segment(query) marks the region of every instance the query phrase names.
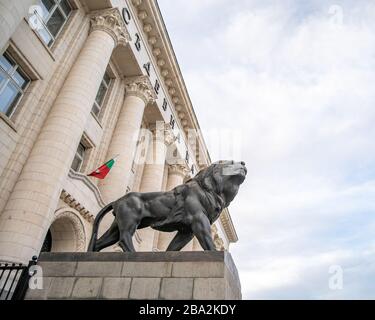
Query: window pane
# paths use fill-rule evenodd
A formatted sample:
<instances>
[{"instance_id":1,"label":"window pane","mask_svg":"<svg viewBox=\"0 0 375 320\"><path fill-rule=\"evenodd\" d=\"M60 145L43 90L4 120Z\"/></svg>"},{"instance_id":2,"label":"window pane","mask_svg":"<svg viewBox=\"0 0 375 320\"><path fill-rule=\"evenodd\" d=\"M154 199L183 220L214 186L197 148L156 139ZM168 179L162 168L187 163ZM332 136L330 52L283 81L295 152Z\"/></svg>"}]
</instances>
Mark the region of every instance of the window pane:
<instances>
[{"instance_id":1,"label":"window pane","mask_svg":"<svg viewBox=\"0 0 375 320\"><path fill-rule=\"evenodd\" d=\"M29 81L27 77L22 74L18 69L14 74L13 77L14 81L18 84L20 88L24 89L27 85Z\"/></svg>"},{"instance_id":2,"label":"window pane","mask_svg":"<svg viewBox=\"0 0 375 320\"><path fill-rule=\"evenodd\" d=\"M4 73L3 75L3 71L0 70L0 91L3 85L3 83L7 78L5 75Z\"/></svg>"},{"instance_id":3,"label":"window pane","mask_svg":"<svg viewBox=\"0 0 375 320\"><path fill-rule=\"evenodd\" d=\"M55 4L55 1L53 0L41 0L41 8L42 6L43 10L45 10L49 12L51 12L51 11Z\"/></svg>"},{"instance_id":4,"label":"window pane","mask_svg":"<svg viewBox=\"0 0 375 320\"><path fill-rule=\"evenodd\" d=\"M60 5L67 17L69 14L72 10L67 0L62 0L64 1L61 1Z\"/></svg>"},{"instance_id":5,"label":"window pane","mask_svg":"<svg viewBox=\"0 0 375 320\"><path fill-rule=\"evenodd\" d=\"M97 104L100 106L102 106L103 101L106 93L107 89L103 83L101 83L96 99Z\"/></svg>"},{"instance_id":6,"label":"window pane","mask_svg":"<svg viewBox=\"0 0 375 320\"><path fill-rule=\"evenodd\" d=\"M97 116L99 115L100 109L96 102L95 102L92 109L92 112Z\"/></svg>"},{"instance_id":7,"label":"window pane","mask_svg":"<svg viewBox=\"0 0 375 320\"><path fill-rule=\"evenodd\" d=\"M17 102L20 95L15 85L14 85L9 82L8 84L1 93L0 96L0 111L8 115L12 112L12 108Z\"/></svg>"},{"instance_id":8,"label":"window pane","mask_svg":"<svg viewBox=\"0 0 375 320\"><path fill-rule=\"evenodd\" d=\"M7 54L5 54L0 57L0 65L5 71L9 71L12 67L13 66L15 65L11 59L9 58Z\"/></svg>"},{"instance_id":9,"label":"window pane","mask_svg":"<svg viewBox=\"0 0 375 320\"><path fill-rule=\"evenodd\" d=\"M108 74L106 72L104 76L104 80L108 86L108 84L109 84L111 79L110 78Z\"/></svg>"},{"instance_id":10,"label":"window pane","mask_svg":"<svg viewBox=\"0 0 375 320\"><path fill-rule=\"evenodd\" d=\"M80 158L83 158L85 151L85 147L80 143L78 147L77 153L82 157Z\"/></svg>"},{"instance_id":11,"label":"window pane","mask_svg":"<svg viewBox=\"0 0 375 320\"><path fill-rule=\"evenodd\" d=\"M71 168L76 171L78 172L79 171L81 166L82 160L76 155L73 161Z\"/></svg>"},{"instance_id":12,"label":"window pane","mask_svg":"<svg viewBox=\"0 0 375 320\"><path fill-rule=\"evenodd\" d=\"M86 148L80 143L77 149L77 151L74 160L73 160L71 168L76 171L79 172L81 168L83 161Z\"/></svg>"},{"instance_id":13,"label":"window pane","mask_svg":"<svg viewBox=\"0 0 375 320\"><path fill-rule=\"evenodd\" d=\"M55 7L55 2L52 0L41 0L39 4L40 4L40 9L37 10L37 15L44 21L46 21L50 13L51 12L52 12L54 5Z\"/></svg>"},{"instance_id":14,"label":"window pane","mask_svg":"<svg viewBox=\"0 0 375 320\"><path fill-rule=\"evenodd\" d=\"M44 26L39 29L37 29L37 31L40 36L46 45L50 46L52 44L53 40L51 36Z\"/></svg>"},{"instance_id":15,"label":"window pane","mask_svg":"<svg viewBox=\"0 0 375 320\"><path fill-rule=\"evenodd\" d=\"M47 23L47 26L49 30L54 37L57 35L61 28L65 20L65 19L60 10L56 9L55 11Z\"/></svg>"}]
</instances>

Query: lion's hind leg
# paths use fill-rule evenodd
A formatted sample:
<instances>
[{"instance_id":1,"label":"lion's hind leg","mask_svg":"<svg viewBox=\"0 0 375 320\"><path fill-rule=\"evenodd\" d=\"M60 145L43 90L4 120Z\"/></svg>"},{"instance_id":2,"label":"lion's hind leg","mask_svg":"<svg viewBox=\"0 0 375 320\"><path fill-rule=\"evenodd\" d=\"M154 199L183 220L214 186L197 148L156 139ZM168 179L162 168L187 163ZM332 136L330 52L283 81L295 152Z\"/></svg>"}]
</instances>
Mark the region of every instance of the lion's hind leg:
<instances>
[{"instance_id":1,"label":"lion's hind leg","mask_svg":"<svg viewBox=\"0 0 375 320\"><path fill-rule=\"evenodd\" d=\"M132 238L134 234L141 222L142 218L142 212L144 208L143 200L141 200L138 194L134 194L130 193L126 197L117 208L116 213L116 220L118 225L119 231L119 244L123 251L136 252L133 244Z\"/></svg>"},{"instance_id":2,"label":"lion's hind leg","mask_svg":"<svg viewBox=\"0 0 375 320\"><path fill-rule=\"evenodd\" d=\"M123 251L126 252L135 252L135 248L134 247L132 238L134 233L135 233L137 226L137 225L129 221L124 221L126 220L123 219L119 220L119 229L120 237L119 244Z\"/></svg>"},{"instance_id":3,"label":"lion's hind leg","mask_svg":"<svg viewBox=\"0 0 375 320\"><path fill-rule=\"evenodd\" d=\"M139 220L128 214L126 215L118 215L118 219L119 235L119 244L123 251L134 252L135 252L135 248L134 247L132 238L136 230L139 223Z\"/></svg>"},{"instance_id":4,"label":"lion's hind leg","mask_svg":"<svg viewBox=\"0 0 375 320\"><path fill-rule=\"evenodd\" d=\"M135 252L135 250L132 239L132 234L131 234L128 232L124 232L121 236L121 238L119 244L123 251L126 252Z\"/></svg>"},{"instance_id":5,"label":"lion's hind leg","mask_svg":"<svg viewBox=\"0 0 375 320\"><path fill-rule=\"evenodd\" d=\"M109 229L98 239L95 247L95 251L99 252L99 251L116 243L119 241L119 231L116 220L115 222L114 220L113 222Z\"/></svg>"},{"instance_id":6,"label":"lion's hind leg","mask_svg":"<svg viewBox=\"0 0 375 320\"><path fill-rule=\"evenodd\" d=\"M191 233L183 233L179 231L172 240L168 247L166 251L179 251L193 239L194 235Z\"/></svg>"}]
</instances>

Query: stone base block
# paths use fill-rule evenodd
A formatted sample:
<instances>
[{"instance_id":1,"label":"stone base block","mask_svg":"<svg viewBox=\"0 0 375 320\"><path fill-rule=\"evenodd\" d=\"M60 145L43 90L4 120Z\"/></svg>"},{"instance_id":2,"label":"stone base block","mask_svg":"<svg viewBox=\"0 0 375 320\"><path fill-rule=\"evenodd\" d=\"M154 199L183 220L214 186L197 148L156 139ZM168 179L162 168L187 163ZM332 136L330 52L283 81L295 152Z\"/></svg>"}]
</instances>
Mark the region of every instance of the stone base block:
<instances>
[{"instance_id":1,"label":"stone base block","mask_svg":"<svg viewBox=\"0 0 375 320\"><path fill-rule=\"evenodd\" d=\"M241 299L241 290L237 270L229 253L225 252L145 252L129 253L113 252L93 253L44 253L40 255L38 264L43 272L43 289L29 289L25 299L135 299L222 300L236 300Z\"/></svg>"}]
</instances>

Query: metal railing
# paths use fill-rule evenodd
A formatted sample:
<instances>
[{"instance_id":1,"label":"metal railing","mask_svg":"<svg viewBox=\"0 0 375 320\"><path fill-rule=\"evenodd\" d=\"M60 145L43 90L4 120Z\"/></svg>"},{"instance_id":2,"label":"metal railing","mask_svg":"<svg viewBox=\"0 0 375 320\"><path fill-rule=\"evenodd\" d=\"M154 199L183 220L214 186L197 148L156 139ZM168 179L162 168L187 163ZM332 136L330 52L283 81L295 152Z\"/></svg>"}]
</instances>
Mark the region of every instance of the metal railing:
<instances>
[{"instance_id":1,"label":"metal railing","mask_svg":"<svg viewBox=\"0 0 375 320\"><path fill-rule=\"evenodd\" d=\"M22 264L10 263L0 263L0 300L23 300L27 291L30 277L34 274L29 274L29 268L32 266L37 264L37 258L38 257L34 256L27 266Z\"/></svg>"}]
</instances>

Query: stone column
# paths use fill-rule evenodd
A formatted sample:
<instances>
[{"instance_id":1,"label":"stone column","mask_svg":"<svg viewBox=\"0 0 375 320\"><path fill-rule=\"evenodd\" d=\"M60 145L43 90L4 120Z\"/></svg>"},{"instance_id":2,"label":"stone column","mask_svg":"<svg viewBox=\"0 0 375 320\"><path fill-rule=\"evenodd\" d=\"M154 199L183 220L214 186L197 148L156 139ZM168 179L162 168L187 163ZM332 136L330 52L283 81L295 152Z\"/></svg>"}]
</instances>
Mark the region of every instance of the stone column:
<instances>
[{"instance_id":1,"label":"stone column","mask_svg":"<svg viewBox=\"0 0 375 320\"><path fill-rule=\"evenodd\" d=\"M51 224L61 191L62 184L68 173L98 90L113 50L119 44L126 44L129 39L120 12L116 9L110 9L96 13L91 18L91 31L56 100L36 141L5 208L0 218L0 260L22 262L28 261L33 255L38 254L47 231Z\"/></svg>"},{"instance_id":2,"label":"stone column","mask_svg":"<svg viewBox=\"0 0 375 320\"><path fill-rule=\"evenodd\" d=\"M167 186L166 190L169 191L179 185L183 184L184 179L189 171L186 165L178 164L168 165L168 173ZM176 233L177 232L159 232L158 236L157 249L160 251L165 251ZM184 251L189 250L187 251L192 251L190 247L192 242L190 242L186 247L185 245Z\"/></svg>"},{"instance_id":3,"label":"stone column","mask_svg":"<svg viewBox=\"0 0 375 320\"><path fill-rule=\"evenodd\" d=\"M140 192L146 192L161 191L163 180L167 148L168 144L169 146L173 140L173 135L169 129L165 126L164 122L158 122L150 128L153 136L152 143L150 143L147 153L146 163L144 169L142 180L140 187Z\"/></svg>"},{"instance_id":4,"label":"stone column","mask_svg":"<svg viewBox=\"0 0 375 320\"><path fill-rule=\"evenodd\" d=\"M167 191L171 190L177 186L183 184L185 178L189 172L189 170L187 166L183 164L173 164L168 166L168 171L167 188L166 186Z\"/></svg>"},{"instance_id":5,"label":"stone column","mask_svg":"<svg viewBox=\"0 0 375 320\"><path fill-rule=\"evenodd\" d=\"M116 200L125 194L129 181L130 173L135 154L145 107L151 101L157 98L151 84L146 76L131 78L126 80L126 97L119 116L110 144L107 155L107 160L118 154L117 162L107 177L99 183L99 187L105 200L109 202Z\"/></svg>"},{"instance_id":6,"label":"stone column","mask_svg":"<svg viewBox=\"0 0 375 320\"><path fill-rule=\"evenodd\" d=\"M2 50L7 42L12 36L18 26L21 22L23 18L28 16L29 8L38 1L34 0L0 0L0 51Z\"/></svg>"},{"instance_id":7,"label":"stone column","mask_svg":"<svg viewBox=\"0 0 375 320\"><path fill-rule=\"evenodd\" d=\"M167 146L171 144L173 140L173 136L170 130L166 130L164 122L157 122L156 126L152 128L153 138L149 145L148 151L140 188L140 192L150 192L161 191L163 182L165 163L166 158ZM154 248L154 244L155 230L149 228L139 230L139 234L142 240L142 241L139 247L139 251L152 251Z\"/></svg>"}]
</instances>

